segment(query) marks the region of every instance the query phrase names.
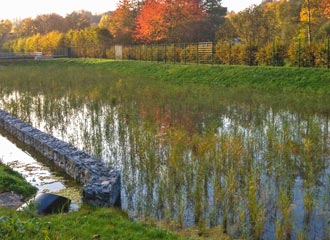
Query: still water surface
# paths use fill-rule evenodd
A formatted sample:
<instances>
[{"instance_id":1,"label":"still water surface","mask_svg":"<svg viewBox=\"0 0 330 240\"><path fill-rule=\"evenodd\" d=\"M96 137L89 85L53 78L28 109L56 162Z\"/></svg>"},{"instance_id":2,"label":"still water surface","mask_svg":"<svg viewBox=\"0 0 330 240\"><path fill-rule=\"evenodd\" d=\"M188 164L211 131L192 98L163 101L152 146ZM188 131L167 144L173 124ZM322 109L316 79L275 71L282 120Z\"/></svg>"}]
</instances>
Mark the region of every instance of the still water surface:
<instances>
[{"instance_id":1,"label":"still water surface","mask_svg":"<svg viewBox=\"0 0 330 240\"><path fill-rule=\"evenodd\" d=\"M1 163L8 165L14 170L20 173L29 183L37 188L37 193L50 192L71 198L72 202L70 206L70 210L77 210L81 203L79 187L70 180L64 173L59 171L55 166L51 166L47 159L44 158L31 150L27 150L23 145L19 143L13 138L9 136L4 132L0 132L0 155Z\"/></svg>"},{"instance_id":2,"label":"still water surface","mask_svg":"<svg viewBox=\"0 0 330 240\"><path fill-rule=\"evenodd\" d=\"M43 164L35 158L31 156L31 154L21 149L7 138L6 136L0 135L0 156L1 162L9 166L16 171L22 174L25 179L34 186L38 188L38 192L49 191L57 191L61 190L65 188L65 180L62 176L57 175L48 167Z\"/></svg>"}]
</instances>

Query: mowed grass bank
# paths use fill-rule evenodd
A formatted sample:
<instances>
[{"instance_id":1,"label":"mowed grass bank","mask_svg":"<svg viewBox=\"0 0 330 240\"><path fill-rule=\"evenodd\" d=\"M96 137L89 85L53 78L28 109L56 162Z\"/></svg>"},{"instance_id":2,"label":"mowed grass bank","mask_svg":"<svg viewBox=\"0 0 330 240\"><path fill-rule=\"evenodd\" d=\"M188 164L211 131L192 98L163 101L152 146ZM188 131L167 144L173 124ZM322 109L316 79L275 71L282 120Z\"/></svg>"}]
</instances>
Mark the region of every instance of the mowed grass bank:
<instances>
[{"instance_id":1,"label":"mowed grass bank","mask_svg":"<svg viewBox=\"0 0 330 240\"><path fill-rule=\"evenodd\" d=\"M62 240L71 239L90 239L99 240L103 239L110 240L129 239L133 240L148 239L182 239L170 233L152 226L149 226L129 220L126 214L117 209L109 208L98 208L85 205L79 211L66 214L61 214L46 216L37 216L30 213L18 212L8 209L0 208L0 239L13 240L20 239L33 240L42 239Z\"/></svg>"},{"instance_id":2,"label":"mowed grass bank","mask_svg":"<svg viewBox=\"0 0 330 240\"><path fill-rule=\"evenodd\" d=\"M11 68L12 74L7 76L12 78L16 75L14 70L19 72L18 68L23 67L21 70L26 71L25 67L34 67L30 69L32 72L23 75L28 81L30 77L38 76L38 67L43 68L49 65L53 71L56 66L61 67L57 70L63 69L63 76L82 67L90 69L90 67L94 68L95 72L111 74L121 78L133 77L139 79L151 79L157 81L164 81L178 84L195 83L228 87L249 88L263 90L291 91L321 93L330 93L330 70L322 68L269 67L232 66L224 65L190 65L150 62L128 61L115 61L99 59L56 59L58 60L36 61L12 62L4 62L0 63L0 72L5 79L6 66ZM61 73L57 72L55 77L59 80L58 77L61 77ZM51 77L46 75L45 80Z\"/></svg>"},{"instance_id":3,"label":"mowed grass bank","mask_svg":"<svg viewBox=\"0 0 330 240\"><path fill-rule=\"evenodd\" d=\"M187 65L169 64L149 62L145 62L113 61L108 64L114 72L124 76L137 76L150 78L177 83L201 83L228 87L251 88L265 90L277 90L281 91L286 90L326 93L330 93L330 70L326 69L314 68L275 67L261 67L238 66L214 65Z\"/></svg>"},{"instance_id":4,"label":"mowed grass bank","mask_svg":"<svg viewBox=\"0 0 330 240\"><path fill-rule=\"evenodd\" d=\"M66 214L61 214L46 216L39 216L31 212L18 212L14 210L0 207L0 239L9 240L24 239L28 240L33 239L50 239L54 240L71 239L93 239L97 240L104 239L138 239L180 239L180 238L166 231L160 229L155 226L147 225L131 221L126 214L118 209L110 208L101 208L84 205L79 211ZM0 192L13 191L22 195L27 198L35 193L36 189L26 182L21 175L0 163Z\"/></svg>"}]
</instances>

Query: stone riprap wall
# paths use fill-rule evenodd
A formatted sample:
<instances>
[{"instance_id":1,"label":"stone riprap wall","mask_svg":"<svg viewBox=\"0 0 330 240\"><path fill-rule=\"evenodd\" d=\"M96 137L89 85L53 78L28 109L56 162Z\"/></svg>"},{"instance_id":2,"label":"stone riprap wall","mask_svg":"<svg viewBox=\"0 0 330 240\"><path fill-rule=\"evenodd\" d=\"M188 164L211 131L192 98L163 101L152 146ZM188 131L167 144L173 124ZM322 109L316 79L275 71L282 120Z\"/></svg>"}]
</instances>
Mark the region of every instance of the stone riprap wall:
<instances>
[{"instance_id":1,"label":"stone riprap wall","mask_svg":"<svg viewBox=\"0 0 330 240\"><path fill-rule=\"evenodd\" d=\"M103 162L92 157L86 153L77 149L71 145L37 129L15 117L0 109L0 127L16 138L20 141L31 147L61 168L70 176L75 180L83 185L83 201L94 205L103 206L116 206L120 205L120 194L121 188L120 177L120 173L110 168Z\"/></svg>"}]
</instances>

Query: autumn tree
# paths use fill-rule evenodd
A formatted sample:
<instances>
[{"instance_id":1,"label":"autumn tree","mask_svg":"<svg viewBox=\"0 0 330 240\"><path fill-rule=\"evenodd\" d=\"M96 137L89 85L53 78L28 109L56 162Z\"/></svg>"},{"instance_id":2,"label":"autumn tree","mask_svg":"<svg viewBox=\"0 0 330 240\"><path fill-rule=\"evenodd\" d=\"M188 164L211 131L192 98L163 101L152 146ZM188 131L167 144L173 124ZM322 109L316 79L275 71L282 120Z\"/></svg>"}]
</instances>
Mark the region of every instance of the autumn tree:
<instances>
[{"instance_id":1,"label":"autumn tree","mask_svg":"<svg viewBox=\"0 0 330 240\"><path fill-rule=\"evenodd\" d=\"M38 33L43 34L45 34L53 31L66 32L66 28L67 29L65 21L63 17L57 14L53 13L51 14L45 14L37 16L34 21L37 29Z\"/></svg>"},{"instance_id":2,"label":"autumn tree","mask_svg":"<svg viewBox=\"0 0 330 240\"><path fill-rule=\"evenodd\" d=\"M65 35L64 44L69 47L72 47L75 55L78 57L105 57L105 49L110 47L113 38L111 34L108 29L95 26L79 30L71 30Z\"/></svg>"},{"instance_id":3,"label":"autumn tree","mask_svg":"<svg viewBox=\"0 0 330 240\"><path fill-rule=\"evenodd\" d=\"M322 37L327 36L325 37L330 37L330 0L320 0L320 7L323 17L324 17L324 21L321 25L318 31L317 35L319 35L316 37Z\"/></svg>"},{"instance_id":4,"label":"autumn tree","mask_svg":"<svg viewBox=\"0 0 330 240\"><path fill-rule=\"evenodd\" d=\"M115 39L115 42L124 43L132 43L132 37L135 27L135 23L138 7L138 2L135 0L120 0L117 9L110 15L106 15L102 16L99 26L107 28L111 33Z\"/></svg>"},{"instance_id":5,"label":"autumn tree","mask_svg":"<svg viewBox=\"0 0 330 240\"><path fill-rule=\"evenodd\" d=\"M325 17L329 19L330 17L330 0L321 0L320 2L320 6L322 10L323 8L323 13Z\"/></svg>"},{"instance_id":6,"label":"autumn tree","mask_svg":"<svg viewBox=\"0 0 330 240\"><path fill-rule=\"evenodd\" d=\"M206 27L202 25L207 16L203 10L199 0L173 0L167 2L167 10L165 14L165 18L167 22L169 27L169 31L168 40L172 42L191 42L203 40L207 40L207 36L205 39L202 29Z\"/></svg>"},{"instance_id":7,"label":"autumn tree","mask_svg":"<svg viewBox=\"0 0 330 240\"><path fill-rule=\"evenodd\" d=\"M304 0L304 3L300 13L300 19L303 24L304 22L307 27L306 26L308 43L310 45L312 41L313 35L313 30L317 30L314 28L316 28L320 19L320 15L323 10L319 7L321 7L319 0Z\"/></svg>"},{"instance_id":8,"label":"autumn tree","mask_svg":"<svg viewBox=\"0 0 330 240\"><path fill-rule=\"evenodd\" d=\"M16 27L15 31L17 36L20 37L26 37L34 35L38 33L38 28L35 22L32 18L26 18L24 19L16 25Z\"/></svg>"},{"instance_id":9,"label":"autumn tree","mask_svg":"<svg viewBox=\"0 0 330 240\"><path fill-rule=\"evenodd\" d=\"M68 30L78 30L90 27L91 25L91 23L92 13L87 11L75 11L71 13L67 15L66 14L65 20L67 27Z\"/></svg>"},{"instance_id":10,"label":"autumn tree","mask_svg":"<svg viewBox=\"0 0 330 240\"><path fill-rule=\"evenodd\" d=\"M305 0L304 7L302 9L301 14L300 12L301 17L301 21L307 23L307 29L308 39L309 45L311 41L311 22L312 16L311 1L309 0Z\"/></svg>"},{"instance_id":11,"label":"autumn tree","mask_svg":"<svg viewBox=\"0 0 330 240\"><path fill-rule=\"evenodd\" d=\"M276 32L277 30L276 38L282 42L283 44L287 44L292 41L292 40L297 34L299 30L298 26L300 21L300 17L299 14L301 10L302 2L301 0L294 0L286 1L288 0L284 0L280 1L271 3L271 7L275 13L275 19L274 23L276 26Z\"/></svg>"},{"instance_id":12,"label":"autumn tree","mask_svg":"<svg viewBox=\"0 0 330 240\"><path fill-rule=\"evenodd\" d=\"M300 14L302 7L302 0L282 0L280 1L263 2L262 4L252 6L238 13L229 14L226 18L234 28L238 37L243 41L261 46L273 41L278 41L282 44L288 44L293 38L297 36L299 32ZM222 29L222 35L225 34ZM228 28L228 23L225 24Z\"/></svg>"},{"instance_id":13,"label":"autumn tree","mask_svg":"<svg viewBox=\"0 0 330 240\"><path fill-rule=\"evenodd\" d=\"M8 38L13 26L12 22L8 20L1 20L0 23L0 48L1 46L7 39Z\"/></svg>"},{"instance_id":14,"label":"autumn tree","mask_svg":"<svg viewBox=\"0 0 330 240\"><path fill-rule=\"evenodd\" d=\"M227 41L229 42L239 37L239 36L236 29L232 23L230 19L230 16L228 16L228 17L225 21L218 29L216 33L216 40Z\"/></svg>"},{"instance_id":15,"label":"autumn tree","mask_svg":"<svg viewBox=\"0 0 330 240\"><path fill-rule=\"evenodd\" d=\"M25 42L24 49L23 47L23 52L28 52L41 51L42 49L40 42L41 38L41 36L39 33L27 38Z\"/></svg>"},{"instance_id":16,"label":"autumn tree","mask_svg":"<svg viewBox=\"0 0 330 240\"><path fill-rule=\"evenodd\" d=\"M40 49L37 50L44 52L42 53L45 55L52 55L55 50L55 49L62 48L64 45L64 34L57 31L53 31L41 36L40 35L39 41L38 41Z\"/></svg>"},{"instance_id":17,"label":"autumn tree","mask_svg":"<svg viewBox=\"0 0 330 240\"><path fill-rule=\"evenodd\" d=\"M95 27L94 26L94 30L96 33L96 37L98 46L101 48L105 49L110 47L113 42L113 36L109 30L105 28Z\"/></svg>"},{"instance_id":18,"label":"autumn tree","mask_svg":"<svg viewBox=\"0 0 330 240\"><path fill-rule=\"evenodd\" d=\"M168 36L168 26L165 18L166 10L166 5L165 1L157 0L146 0L143 4L136 21L136 29L134 37L137 41L146 42L160 42L166 40Z\"/></svg>"},{"instance_id":19,"label":"autumn tree","mask_svg":"<svg viewBox=\"0 0 330 240\"><path fill-rule=\"evenodd\" d=\"M231 21L237 32L240 38L245 42L250 44L259 45L264 43L268 41L269 37L266 30L268 24L264 15L263 8L260 6L252 6L240 12L231 18Z\"/></svg>"},{"instance_id":20,"label":"autumn tree","mask_svg":"<svg viewBox=\"0 0 330 240\"><path fill-rule=\"evenodd\" d=\"M188 41L197 41L200 35L198 30L200 30L201 23L205 15L201 6L199 0L146 0L142 6L142 7L137 18L136 25L137 25L134 37L136 40L144 42L154 42L169 41L173 42Z\"/></svg>"}]
</instances>

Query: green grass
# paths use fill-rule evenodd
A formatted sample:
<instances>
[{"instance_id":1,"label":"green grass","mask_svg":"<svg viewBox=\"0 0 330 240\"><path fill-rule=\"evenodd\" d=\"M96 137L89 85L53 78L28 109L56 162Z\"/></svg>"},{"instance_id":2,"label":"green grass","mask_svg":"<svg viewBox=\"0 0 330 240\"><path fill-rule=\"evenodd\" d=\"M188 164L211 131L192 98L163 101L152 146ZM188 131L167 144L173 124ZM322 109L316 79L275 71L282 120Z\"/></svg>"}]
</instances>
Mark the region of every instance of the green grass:
<instances>
[{"instance_id":1,"label":"green grass","mask_svg":"<svg viewBox=\"0 0 330 240\"><path fill-rule=\"evenodd\" d=\"M101 65L105 64L113 74L117 74L123 77L131 77L150 78L157 80L165 81L182 84L187 83L199 83L230 87L245 87L266 90L287 90L326 93L330 93L330 72L328 69L312 68L276 67L260 67L238 66L214 65L187 65L169 64L150 62L126 61L88 60L70 60L72 63L81 64L92 63Z\"/></svg>"},{"instance_id":2,"label":"green grass","mask_svg":"<svg viewBox=\"0 0 330 240\"><path fill-rule=\"evenodd\" d=\"M84 205L79 211L66 214L62 214L46 216L40 216L29 213L19 212L9 209L0 207L0 239L22 239L50 239L54 240L81 239L105 239L109 240L114 239L138 239L180 239L180 238L168 232L152 226L131 221L122 211L112 208L101 208ZM9 191L14 191L28 198L36 192L36 188L27 183L20 174L12 170L8 167L0 164L0 192Z\"/></svg>"},{"instance_id":3,"label":"green grass","mask_svg":"<svg viewBox=\"0 0 330 240\"><path fill-rule=\"evenodd\" d=\"M160 229L154 226L147 225L131 221L122 211L111 208L101 208L88 206L84 205L79 211L66 214L53 215L42 217L29 214L22 212L16 212L8 209L0 208L0 239L49 239L55 240L84 239L93 239L118 240L123 239L128 240L139 239L182 239L166 231Z\"/></svg>"},{"instance_id":4,"label":"green grass","mask_svg":"<svg viewBox=\"0 0 330 240\"><path fill-rule=\"evenodd\" d=\"M0 63L0 72L6 73L6 66L13 66L17 70L18 67L22 67L39 66L59 66L66 70L73 69L77 66L92 67L96 70L107 71L109 76L114 75L121 77L149 78L158 81L164 81L181 84L188 83L198 83L221 86L259 89L263 90L292 91L322 93L330 93L330 70L323 68L307 68L285 67L267 67L261 66L257 67L243 66L213 65L195 65L169 64L153 62L125 61L116 61L97 59L56 59L58 60L17 62L11 63Z\"/></svg>"},{"instance_id":5,"label":"green grass","mask_svg":"<svg viewBox=\"0 0 330 240\"><path fill-rule=\"evenodd\" d=\"M14 171L10 168L7 166L0 164L0 193L3 192L13 191L19 194L24 196L26 198L31 196L35 193L36 193L37 189L26 182L24 178L18 173Z\"/></svg>"}]
</instances>

